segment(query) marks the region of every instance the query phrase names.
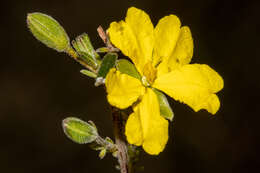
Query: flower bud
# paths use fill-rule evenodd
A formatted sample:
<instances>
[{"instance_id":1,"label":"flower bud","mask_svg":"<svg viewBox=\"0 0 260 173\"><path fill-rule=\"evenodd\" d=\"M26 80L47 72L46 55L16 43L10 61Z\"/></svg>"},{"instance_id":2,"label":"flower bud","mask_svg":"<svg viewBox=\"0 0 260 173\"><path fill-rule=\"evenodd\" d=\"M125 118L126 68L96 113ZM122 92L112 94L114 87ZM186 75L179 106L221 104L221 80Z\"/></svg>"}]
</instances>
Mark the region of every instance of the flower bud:
<instances>
[{"instance_id":1,"label":"flower bud","mask_svg":"<svg viewBox=\"0 0 260 173\"><path fill-rule=\"evenodd\" d=\"M98 67L98 63L97 58L99 58L99 56L95 51L89 38L87 34L85 33L83 33L74 40L73 39L72 44L75 49L80 56L80 58L84 61L89 65L95 69Z\"/></svg>"},{"instance_id":2,"label":"flower bud","mask_svg":"<svg viewBox=\"0 0 260 173\"><path fill-rule=\"evenodd\" d=\"M27 16L27 24L29 28L32 33L37 39L48 47L52 48L58 51L59 52L63 52L67 50L70 46L70 43L69 38L66 33L62 26L54 19L50 16L46 15L45 14L36 12L37 13L29 13Z\"/></svg>"},{"instance_id":3,"label":"flower bud","mask_svg":"<svg viewBox=\"0 0 260 173\"><path fill-rule=\"evenodd\" d=\"M69 118L64 119L62 123L63 129L68 138L77 143L82 144L90 143L94 141L95 141L98 136L98 133L96 127L89 123L83 121L77 118L73 117L69 117Z\"/></svg>"},{"instance_id":4,"label":"flower bud","mask_svg":"<svg viewBox=\"0 0 260 173\"><path fill-rule=\"evenodd\" d=\"M75 41L72 41L72 43L75 49L79 52L84 52L90 56L94 59L95 57L95 51L89 38L87 34L85 33L82 34L75 39Z\"/></svg>"}]
</instances>

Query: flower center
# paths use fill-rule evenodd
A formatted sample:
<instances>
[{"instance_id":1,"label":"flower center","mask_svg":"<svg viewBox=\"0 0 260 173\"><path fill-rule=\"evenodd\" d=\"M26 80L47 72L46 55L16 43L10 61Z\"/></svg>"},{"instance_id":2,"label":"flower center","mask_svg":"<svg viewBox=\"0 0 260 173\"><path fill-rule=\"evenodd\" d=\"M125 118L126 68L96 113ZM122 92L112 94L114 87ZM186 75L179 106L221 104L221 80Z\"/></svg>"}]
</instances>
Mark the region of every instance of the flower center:
<instances>
[{"instance_id":1,"label":"flower center","mask_svg":"<svg viewBox=\"0 0 260 173\"><path fill-rule=\"evenodd\" d=\"M150 84L145 76L142 76L142 80L141 78L142 82L142 83L145 87L149 87L150 85Z\"/></svg>"},{"instance_id":2,"label":"flower center","mask_svg":"<svg viewBox=\"0 0 260 173\"><path fill-rule=\"evenodd\" d=\"M144 86L150 86L152 83L153 85L153 83L157 76L157 69L153 66L151 62L147 62L149 63L146 63L143 70L143 74L144 76L142 78L142 82Z\"/></svg>"}]
</instances>

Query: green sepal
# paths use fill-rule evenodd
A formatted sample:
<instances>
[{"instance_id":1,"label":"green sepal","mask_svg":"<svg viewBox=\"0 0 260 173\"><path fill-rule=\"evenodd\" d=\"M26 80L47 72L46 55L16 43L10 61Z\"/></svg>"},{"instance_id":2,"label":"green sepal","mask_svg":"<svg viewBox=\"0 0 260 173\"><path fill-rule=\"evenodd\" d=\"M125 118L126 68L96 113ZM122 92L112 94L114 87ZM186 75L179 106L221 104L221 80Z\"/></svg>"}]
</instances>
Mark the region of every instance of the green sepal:
<instances>
[{"instance_id":1,"label":"green sepal","mask_svg":"<svg viewBox=\"0 0 260 173\"><path fill-rule=\"evenodd\" d=\"M64 119L62 123L63 128L64 132L68 138L69 138L73 141L79 144L86 144L95 141L98 136L98 133L95 127L94 127L90 124L77 118L73 117L69 117L65 119Z\"/></svg>"},{"instance_id":2,"label":"green sepal","mask_svg":"<svg viewBox=\"0 0 260 173\"><path fill-rule=\"evenodd\" d=\"M98 73L98 77L100 77L105 78L110 69L114 67L117 59L118 57L119 56L115 53L107 53L104 57L100 66Z\"/></svg>"},{"instance_id":3,"label":"green sepal","mask_svg":"<svg viewBox=\"0 0 260 173\"><path fill-rule=\"evenodd\" d=\"M117 61L116 66L117 68L120 72L136 78L140 80L141 80L142 77L141 76L134 65L129 61L125 59L121 59Z\"/></svg>"},{"instance_id":4,"label":"green sepal","mask_svg":"<svg viewBox=\"0 0 260 173\"><path fill-rule=\"evenodd\" d=\"M161 92L155 89L153 89L157 96L160 107L160 112L161 116L162 116L167 119L171 121L173 120L174 114L171 108L165 95Z\"/></svg>"},{"instance_id":5,"label":"green sepal","mask_svg":"<svg viewBox=\"0 0 260 173\"><path fill-rule=\"evenodd\" d=\"M34 13L29 13L27 16L27 23L28 27L32 33L36 38L37 39L48 47L52 48L58 51L59 52L65 52L66 50L70 48L70 43L69 38L67 34L61 25L53 18L52 17L42 13L36 12Z\"/></svg>"},{"instance_id":6,"label":"green sepal","mask_svg":"<svg viewBox=\"0 0 260 173\"><path fill-rule=\"evenodd\" d=\"M88 70L82 69L84 70L82 70L79 72L87 76L92 78L96 78L98 76L96 74Z\"/></svg>"}]
</instances>

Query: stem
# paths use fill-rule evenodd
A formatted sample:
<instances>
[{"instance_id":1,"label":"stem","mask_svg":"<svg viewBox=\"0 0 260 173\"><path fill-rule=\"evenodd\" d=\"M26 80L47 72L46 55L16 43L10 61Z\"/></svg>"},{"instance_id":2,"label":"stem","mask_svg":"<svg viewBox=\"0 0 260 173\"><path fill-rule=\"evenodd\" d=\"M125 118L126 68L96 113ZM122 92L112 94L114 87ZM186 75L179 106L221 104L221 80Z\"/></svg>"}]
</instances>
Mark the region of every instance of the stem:
<instances>
[{"instance_id":1,"label":"stem","mask_svg":"<svg viewBox=\"0 0 260 173\"><path fill-rule=\"evenodd\" d=\"M131 159L128 154L128 148L127 143L124 137L124 129L125 121L120 110L116 108L111 106L112 113L113 123L114 130L115 142L117 146L117 155L118 161L120 168L120 172L123 173L133 173L132 163ZM119 49L118 49L112 45L109 39L108 35L100 25L97 29L97 31L101 39L102 39L109 51L110 52L119 52Z\"/></svg>"},{"instance_id":2,"label":"stem","mask_svg":"<svg viewBox=\"0 0 260 173\"><path fill-rule=\"evenodd\" d=\"M114 130L115 142L117 146L118 152L117 156L120 168L121 173L131 173L131 167L128 154L127 144L124 138L124 121L121 115L120 110L114 107L111 107L112 109L113 124Z\"/></svg>"}]
</instances>

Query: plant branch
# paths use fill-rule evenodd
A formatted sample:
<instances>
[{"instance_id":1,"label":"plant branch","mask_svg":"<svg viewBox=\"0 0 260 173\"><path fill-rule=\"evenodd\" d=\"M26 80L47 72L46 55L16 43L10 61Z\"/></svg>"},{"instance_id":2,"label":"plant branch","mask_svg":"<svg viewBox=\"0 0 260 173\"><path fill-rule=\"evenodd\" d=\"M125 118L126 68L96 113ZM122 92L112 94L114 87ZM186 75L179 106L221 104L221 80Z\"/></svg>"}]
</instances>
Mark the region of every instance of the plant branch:
<instances>
[{"instance_id":1,"label":"plant branch","mask_svg":"<svg viewBox=\"0 0 260 173\"><path fill-rule=\"evenodd\" d=\"M125 120L123 117L122 112L118 109L112 106L111 107L112 115L114 132L116 147L117 145L117 157L120 168L120 172L123 173L132 173L132 162L129 160L131 159L128 154L128 144L125 139L124 134ZM119 52L119 49L113 46L111 43L107 34L102 27L103 26L99 26L97 29L98 34L105 44L109 52Z\"/></svg>"},{"instance_id":2,"label":"plant branch","mask_svg":"<svg viewBox=\"0 0 260 173\"><path fill-rule=\"evenodd\" d=\"M114 107L111 107L112 111L113 124L114 130L115 142L117 146L117 156L120 168L121 173L131 173L131 165L129 165L131 162L129 160L127 144L124 137L124 121L120 112L121 111Z\"/></svg>"}]
</instances>

